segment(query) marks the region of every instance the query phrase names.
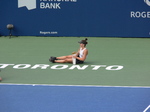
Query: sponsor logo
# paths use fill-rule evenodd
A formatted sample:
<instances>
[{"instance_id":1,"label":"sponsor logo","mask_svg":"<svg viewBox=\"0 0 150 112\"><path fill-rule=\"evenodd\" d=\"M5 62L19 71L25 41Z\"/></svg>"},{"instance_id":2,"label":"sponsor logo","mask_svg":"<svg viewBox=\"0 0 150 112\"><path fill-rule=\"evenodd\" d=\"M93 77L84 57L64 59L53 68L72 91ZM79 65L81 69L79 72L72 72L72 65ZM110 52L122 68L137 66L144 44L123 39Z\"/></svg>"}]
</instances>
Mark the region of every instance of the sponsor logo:
<instances>
[{"instance_id":1,"label":"sponsor logo","mask_svg":"<svg viewBox=\"0 0 150 112\"><path fill-rule=\"evenodd\" d=\"M25 7L27 7L28 10L36 9L37 8L36 5L39 6L40 9L61 9L62 2L63 3L75 3L78 1L76 0L39 0L37 3L39 4L36 4L36 0L18 0L18 8Z\"/></svg>"},{"instance_id":2,"label":"sponsor logo","mask_svg":"<svg viewBox=\"0 0 150 112\"><path fill-rule=\"evenodd\" d=\"M133 18L150 18L150 11L131 11L130 13L130 17ZM144 0L145 3L149 6L150 6L150 0Z\"/></svg>"},{"instance_id":3,"label":"sponsor logo","mask_svg":"<svg viewBox=\"0 0 150 112\"><path fill-rule=\"evenodd\" d=\"M150 6L150 0L144 0L145 3L149 6Z\"/></svg>"},{"instance_id":4,"label":"sponsor logo","mask_svg":"<svg viewBox=\"0 0 150 112\"><path fill-rule=\"evenodd\" d=\"M150 18L150 11L146 12L146 11L141 12L139 11L134 12L136 11L131 11L130 14L131 18Z\"/></svg>"},{"instance_id":5,"label":"sponsor logo","mask_svg":"<svg viewBox=\"0 0 150 112\"><path fill-rule=\"evenodd\" d=\"M36 9L36 0L18 0L18 8L25 7L27 7L28 10Z\"/></svg>"}]
</instances>

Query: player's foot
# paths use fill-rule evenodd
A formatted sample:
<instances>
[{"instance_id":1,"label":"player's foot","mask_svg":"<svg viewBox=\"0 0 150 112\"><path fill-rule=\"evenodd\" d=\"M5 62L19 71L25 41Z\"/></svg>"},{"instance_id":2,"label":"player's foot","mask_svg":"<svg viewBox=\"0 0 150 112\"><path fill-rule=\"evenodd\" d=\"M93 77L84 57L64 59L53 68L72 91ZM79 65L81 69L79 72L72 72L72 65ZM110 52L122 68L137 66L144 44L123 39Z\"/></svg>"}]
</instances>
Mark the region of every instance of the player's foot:
<instances>
[{"instance_id":1,"label":"player's foot","mask_svg":"<svg viewBox=\"0 0 150 112\"><path fill-rule=\"evenodd\" d=\"M53 63L55 63L56 57L50 57L49 61Z\"/></svg>"}]
</instances>

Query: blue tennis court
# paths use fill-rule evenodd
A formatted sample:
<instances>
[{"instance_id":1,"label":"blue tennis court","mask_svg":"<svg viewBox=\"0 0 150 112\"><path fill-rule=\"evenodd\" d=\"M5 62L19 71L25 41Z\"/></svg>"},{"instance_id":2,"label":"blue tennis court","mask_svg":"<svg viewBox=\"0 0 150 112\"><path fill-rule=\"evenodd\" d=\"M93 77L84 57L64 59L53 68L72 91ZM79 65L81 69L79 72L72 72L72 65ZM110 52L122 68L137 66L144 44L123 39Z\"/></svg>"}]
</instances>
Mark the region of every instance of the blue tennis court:
<instances>
[{"instance_id":1,"label":"blue tennis court","mask_svg":"<svg viewBox=\"0 0 150 112\"><path fill-rule=\"evenodd\" d=\"M138 87L112 87L90 86L80 86L48 85L23 85L1 84L0 87L0 93L1 91L0 100L0 104L1 112L143 112L147 108L145 112L150 112L150 111L147 107L150 105L149 94L150 96L150 88Z\"/></svg>"}]
</instances>

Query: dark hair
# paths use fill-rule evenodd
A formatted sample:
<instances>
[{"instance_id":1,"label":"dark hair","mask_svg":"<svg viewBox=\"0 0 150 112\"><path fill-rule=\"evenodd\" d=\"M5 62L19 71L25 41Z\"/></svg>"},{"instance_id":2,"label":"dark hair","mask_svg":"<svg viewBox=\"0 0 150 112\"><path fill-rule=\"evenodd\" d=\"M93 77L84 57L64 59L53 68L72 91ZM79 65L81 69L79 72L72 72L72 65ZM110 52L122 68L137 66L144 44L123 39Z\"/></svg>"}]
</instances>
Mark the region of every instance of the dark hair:
<instances>
[{"instance_id":1,"label":"dark hair","mask_svg":"<svg viewBox=\"0 0 150 112\"><path fill-rule=\"evenodd\" d=\"M89 39L85 38L85 40L82 40L78 43L81 43L85 45L85 47L87 43L88 44L87 40Z\"/></svg>"}]
</instances>

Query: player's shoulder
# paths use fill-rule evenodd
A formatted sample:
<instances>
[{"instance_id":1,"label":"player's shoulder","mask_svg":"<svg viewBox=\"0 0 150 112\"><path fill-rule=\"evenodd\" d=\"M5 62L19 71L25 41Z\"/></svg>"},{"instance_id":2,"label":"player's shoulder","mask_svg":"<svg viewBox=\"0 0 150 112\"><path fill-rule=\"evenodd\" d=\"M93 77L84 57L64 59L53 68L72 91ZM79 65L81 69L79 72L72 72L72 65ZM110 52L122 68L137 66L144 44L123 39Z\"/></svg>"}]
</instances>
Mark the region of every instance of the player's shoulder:
<instances>
[{"instance_id":1,"label":"player's shoulder","mask_svg":"<svg viewBox=\"0 0 150 112\"><path fill-rule=\"evenodd\" d=\"M88 52L88 51L87 47L84 51L84 52Z\"/></svg>"},{"instance_id":2,"label":"player's shoulder","mask_svg":"<svg viewBox=\"0 0 150 112\"><path fill-rule=\"evenodd\" d=\"M85 47L85 51L88 51L87 47L86 49Z\"/></svg>"}]
</instances>

